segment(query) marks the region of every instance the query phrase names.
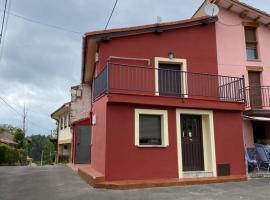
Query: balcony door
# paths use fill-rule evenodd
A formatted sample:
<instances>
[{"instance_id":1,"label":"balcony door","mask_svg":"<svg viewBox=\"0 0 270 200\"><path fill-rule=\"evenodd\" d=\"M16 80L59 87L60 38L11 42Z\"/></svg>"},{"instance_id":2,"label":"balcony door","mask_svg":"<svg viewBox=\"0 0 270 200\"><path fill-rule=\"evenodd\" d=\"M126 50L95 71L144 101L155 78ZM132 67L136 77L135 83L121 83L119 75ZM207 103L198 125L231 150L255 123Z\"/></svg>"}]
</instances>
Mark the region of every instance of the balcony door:
<instances>
[{"instance_id":1,"label":"balcony door","mask_svg":"<svg viewBox=\"0 0 270 200\"><path fill-rule=\"evenodd\" d=\"M179 64L171 64L159 63L158 70L159 86L158 84L159 91L159 95L162 96L180 96L181 94L181 74L180 69L181 71L181 65Z\"/></svg>"},{"instance_id":2,"label":"balcony door","mask_svg":"<svg viewBox=\"0 0 270 200\"><path fill-rule=\"evenodd\" d=\"M248 72L249 82L249 95L251 108L262 108L262 102L261 85L261 76L260 72Z\"/></svg>"}]
</instances>

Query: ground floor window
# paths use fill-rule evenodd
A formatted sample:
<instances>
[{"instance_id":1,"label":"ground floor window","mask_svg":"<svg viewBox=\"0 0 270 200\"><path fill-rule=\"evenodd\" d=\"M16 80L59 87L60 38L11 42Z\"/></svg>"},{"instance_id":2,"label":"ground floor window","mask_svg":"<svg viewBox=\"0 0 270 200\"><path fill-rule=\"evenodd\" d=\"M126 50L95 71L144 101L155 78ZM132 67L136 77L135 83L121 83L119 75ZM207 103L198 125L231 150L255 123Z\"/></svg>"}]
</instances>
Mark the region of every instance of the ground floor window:
<instances>
[{"instance_id":1,"label":"ground floor window","mask_svg":"<svg viewBox=\"0 0 270 200\"><path fill-rule=\"evenodd\" d=\"M168 120L167 111L165 110L157 110L139 109L135 109L135 145L138 146L144 147L151 146L149 147L158 146L168 146Z\"/></svg>"}]
</instances>

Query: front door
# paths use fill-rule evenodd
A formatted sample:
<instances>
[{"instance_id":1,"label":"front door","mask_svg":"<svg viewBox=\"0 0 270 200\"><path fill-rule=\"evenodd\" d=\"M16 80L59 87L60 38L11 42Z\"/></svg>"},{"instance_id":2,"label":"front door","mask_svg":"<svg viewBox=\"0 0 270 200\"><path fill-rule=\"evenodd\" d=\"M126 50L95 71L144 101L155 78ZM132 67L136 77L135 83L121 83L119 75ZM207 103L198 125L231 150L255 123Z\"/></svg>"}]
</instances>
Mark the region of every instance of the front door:
<instances>
[{"instance_id":1,"label":"front door","mask_svg":"<svg viewBox=\"0 0 270 200\"><path fill-rule=\"evenodd\" d=\"M203 171L204 169L203 152L202 131L202 117L199 115L181 115L181 131L182 151L182 155L183 171Z\"/></svg>"},{"instance_id":2,"label":"front door","mask_svg":"<svg viewBox=\"0 0 270 200\"><path fill-rule=\"evenodd\" d=\"M250 104L251 108L262 108L262 100L261 87L260 72L248 72L249 82L249 88L250 88L249 92Z\"/></svg>"},{"instance_id":3,"label":"front door","mask_svg":"<svg viewBox=\"0 0 270 200\"><path fill-rule=\"evenodd\" d=\"M90 126L84 125L86 126L78 126L76 129L76 148L75 163L78 164L86 164L90 163L91 147L90 149L91 141L91 130Z\"/></svg>"}]
</instances>

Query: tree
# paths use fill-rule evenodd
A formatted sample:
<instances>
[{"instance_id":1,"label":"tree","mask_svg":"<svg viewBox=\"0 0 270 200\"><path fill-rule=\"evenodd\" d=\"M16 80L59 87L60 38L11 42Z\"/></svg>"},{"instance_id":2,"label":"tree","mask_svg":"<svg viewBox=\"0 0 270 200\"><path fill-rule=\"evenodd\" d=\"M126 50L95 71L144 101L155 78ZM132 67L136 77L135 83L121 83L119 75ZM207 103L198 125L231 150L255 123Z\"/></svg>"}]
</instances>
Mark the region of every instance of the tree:
<instances>
[{"instance_id":1,"label":"tree","mask_svg":"<svg viewBox=\"0 0 270 200\"><path fill-rule=\"evenodd\" d=\"M26 149L26 143L27 145L26 141L25 134L21 129L17 129L14 135L13 141L14 140L16 143L17 141L17 148L20 149Z\"/></svg>"},{"instance_id":2,"label":"tree","mask_svg":"<svg viewBox=\"0 0 270 200\"><path fill-rule=\"evenodd\" d=\"M51 141L49 136L37 135L32 135L30 137L32 141L28 146L28 152L30 157L32 157L34 162L39 163L41 159L42 152L43 150L43 163L44 165L48 164L52 164L54 160L55 156L55 149L54 145Z\"/></svg>"}]
</instances>

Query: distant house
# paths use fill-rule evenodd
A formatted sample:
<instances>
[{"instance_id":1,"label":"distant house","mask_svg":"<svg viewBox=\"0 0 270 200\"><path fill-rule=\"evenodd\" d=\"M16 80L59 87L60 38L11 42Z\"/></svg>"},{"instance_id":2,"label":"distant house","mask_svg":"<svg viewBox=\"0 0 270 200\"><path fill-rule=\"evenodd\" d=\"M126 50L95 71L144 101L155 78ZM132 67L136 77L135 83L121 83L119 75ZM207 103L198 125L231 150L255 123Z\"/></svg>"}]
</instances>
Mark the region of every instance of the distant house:
<instances>
[{"instance_id":1,"label":"distant house","mask_svg":"<svg viewBox=\"0 0 270 200\"><path fill-rule=\"evenodd\" d=\"M8 138L0 137L0 143L7 144L7 145L16 147L17 143L12 140Z\"/></svg>"},{"instance_id":2,"label":"distant house","mask_svg":"<svg viewBox=\"0 0 270 200\"><path fill-rule=\"evenodd\" d=\"M215 25L217 48L217 55L218 73L223 75L232 76L240 76L244 75L245 81L246 106L243 114L244 140L245 144L249 147L254 147L254 143L259 143L270 144L270 14L236 0L225 0L213 1L210 2L215 2L219 7L220 11L218 17L219 18ZM204 16L204 8L208 1L205 1L194 15L194 17L199 17Z\"/></svg>"},{"instance_id":3,"label":"distant house","mask_svg":"<svg viewBox=\"0 0 270 200\"><path fill-rule=\"evenodd\" d=\"M57 158L58 162L69 162L71 161L72 153L72 137L70 125L70 102L64 104L54 112L50 116L57 121L57 129L58 135L57 144L58 142L57 151Z\"/></svg>"},{"instance_id":4,"label":"distant house","mask_svg":"<svg viewBox=\"0 0 270 200\"><path fill-rule=\"evenodd\" d=\"M58 156L59 160L64 159L69 162L73 162L79 164L85 164L90 163L90 142L91 138L90 123L90 108L91 104L90 102L91 94L91 90L89 85L85 84L75 86L71 87L71 101L65 104L58 109L51 115L53 119L57 120L58 124Z\"/></svg>"}]
</instances>

